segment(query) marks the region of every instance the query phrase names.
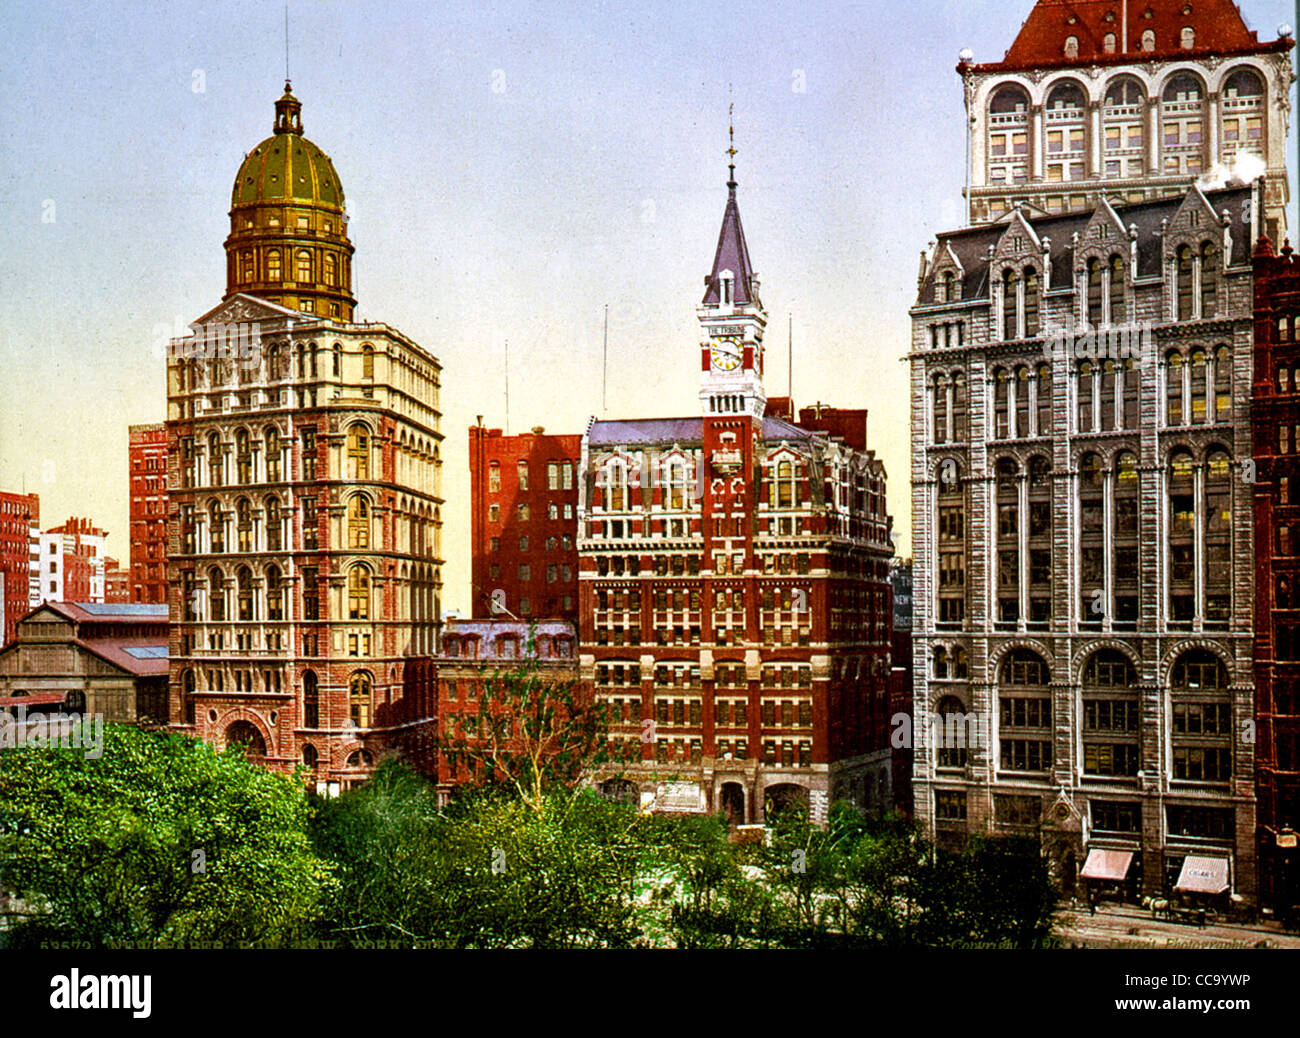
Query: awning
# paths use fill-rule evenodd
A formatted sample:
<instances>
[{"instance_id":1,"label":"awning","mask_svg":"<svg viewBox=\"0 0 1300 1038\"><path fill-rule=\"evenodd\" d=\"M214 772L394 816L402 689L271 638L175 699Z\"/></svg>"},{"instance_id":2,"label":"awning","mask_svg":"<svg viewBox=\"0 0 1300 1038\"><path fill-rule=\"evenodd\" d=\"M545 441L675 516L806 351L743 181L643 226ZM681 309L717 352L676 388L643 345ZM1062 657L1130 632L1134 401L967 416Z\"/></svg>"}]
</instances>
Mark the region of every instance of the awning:
<instances>
[{"instance_id":1,"label":"awning","mask_svg":"<svg viewBox=\"0 0 1300 1038\"><path fill-rule=\"evenodd\" d=\"M1091 849L1080 875L1084 878L1111 881L1121 881L1126 878L1134 855L1133 851L1095 849Z\"/></svg>"},{"instance_id":2,"label":"awning","mask_svg":"<svg viewBox=\"0 0 1300 1038\"><path fill-rule=\"evenodd\" d=\"M0 698L0 709L22 705L29 707L62 704L65 700L65 692L59 691L38 693Z\"/></svg>"},{"instance_id":3,"label":"awning","mask_svg":"<svg viewBox=\"0 0 1300 1038\"><path fill-rule=\"evenodd\" d=\"M1178 880L1174 887L1175 891L1212 894L1218 894L1228 889L1228 859L1219 857L1204 857L1189 855L1184 860Z\"/></svg>"}]
</instances>

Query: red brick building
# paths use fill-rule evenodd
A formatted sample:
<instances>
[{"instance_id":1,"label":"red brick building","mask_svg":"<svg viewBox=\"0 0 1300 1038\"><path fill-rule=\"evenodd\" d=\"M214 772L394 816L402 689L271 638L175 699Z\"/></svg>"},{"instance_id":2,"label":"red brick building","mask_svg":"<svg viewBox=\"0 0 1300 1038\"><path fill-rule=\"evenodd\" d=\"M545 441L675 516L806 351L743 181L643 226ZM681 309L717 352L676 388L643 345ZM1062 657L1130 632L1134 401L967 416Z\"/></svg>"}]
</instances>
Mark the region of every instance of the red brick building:
<instances>
[{"instance_id":1,"label":"red brick building","mask_svg":"<svg viewBox=\"0 0 1300 1038\"><path fill-rule=\"evenodd\" d=\"M1255 657L1257 818L1259 839L1259 892L1261 906L1281 916L1295 917L1300 898L1300 852L1296 850L1294 830L1300 829L1300 262L1287 244L1277 256L1267 238L1259 240L1255 252L1255 348L1252 405L1255 463L1254 507L1256 560L1255 583Z\"/></svg>"},{"instance_id":2,"label":"red brick building","mask_svg":"<svg viewBox=\"0 0 1300 1038\"><path fill-rule=\"evenodd\" d=\"M701 344L682 359L701 371L700 416L592 422L583 438L579 513L581 672L621 719L615 735L640 752L640 763L602 776L606 794L634 797L660 811L724 811L735 823L764 821L768 807L800 799L820 821L832 800L849 799L863 807L888 794L892 769L888 742L891 600L888 570L892 549L883 464L865 446L866 412L814 407L809 428L769 413L763 384L765 315L740 220L733 178L706 293L698 310Z\"/></svg>"},{"instance_id":3,"label":"red brick building","mask_svg":"<svg viewBox=\"0 0 1300 1038\"><path fill-rule=\"evenodd\" d=\"M39 540L33 541L33 533L39 530L39 496L0 492L0 646L13 641L17 634L17 623L30 609L32 580L40 575L32 570L38 559Z\"/></svg>"},{"instance_id":4,"label":"red brick building","mask_svg":"<svg viewBox=\"0 0 1300 1038\"><path fill-rule=\"evenodd\" d=\"M303 764L318 788L330 793L366 780L382 754L402 751L418 766L432 766L434 692L430 660L437 652L441 605L441 500L440 363L428 351L386 323L353 321L350 244L342 188L329 157L302 135L301 106L287 89L277 103L273 135L247 154L233 184L227 252L228 289L222 302L193 323L193 334L172 342L168 364L168 566L170 605L170 723L173 728L220 746L242 742L270 768L287 771Z\"/></svg>"},{"instance_id":5,"label":"red brick building","mask_svg":"<svg viewBox=\"0 0 1300 1038\"><path fill-rule=\"evenodd\" d=\"M487 429L481 423L469 429L471 492L471 590L474 618L494 616L493 600L504 615L576 620L578 604L578 555L576 543L578 492L575 474L581 451L581 436L547 434L540 426L522 435L505 436L500 429Z\"/></svg>"},{"instance_id":6,"label":"red brick building","mask_svg":"<svg viewBox=\"0 0 1300 1038\"><path fill-rule=\"evenodd\" d=\"M132 601L130 592L129 573L127 569L122 568L118 560L109 556L105 560L105 586L104 603L127 603Z\"/></svg>"},{"instance_id":7,"label":"red brick building","mask_svg":"<svg viewBox=\"0 0 1300 1038\"><path fill-rule=\"evenodd\" d=\"M548 686L579 682L576 627L568 621L550 620L537 622L531 630L528 623L507 619L448 619L444 625L441 656L435 660L437 692L437 712L440 736L455 731L458 717L477 715L480 696L485 686L501 671L520 666L527 659L537 661L537 680ZM445 799L455 785L467 776L455 773L445 754L440 752L437 771L440 796Z\"/></svg>"},{"instance_id":8,"label":"red brick building","mask_svg":"<svg viewBox=\"0 0 1300 1038\"><path fill-rule=\"evenodd\" d=\"M167 599L166 561L167 465L166 426L162 423L129 426L130 534L129 584L130 601L149 603L165 603Z\"/></svg>"}]
</instances>

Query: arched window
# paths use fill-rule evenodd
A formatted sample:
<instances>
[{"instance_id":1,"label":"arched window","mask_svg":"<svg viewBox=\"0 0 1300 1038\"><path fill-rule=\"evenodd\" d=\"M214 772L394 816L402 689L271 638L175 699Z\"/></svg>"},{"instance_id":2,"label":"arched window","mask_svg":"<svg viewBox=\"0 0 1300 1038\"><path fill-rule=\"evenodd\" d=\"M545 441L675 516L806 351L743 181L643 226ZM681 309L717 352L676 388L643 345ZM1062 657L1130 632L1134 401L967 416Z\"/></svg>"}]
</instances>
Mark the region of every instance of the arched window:
<instances>
[{"instance_id":1,"label":"arched window","mask_svg":"<svg viewBox=\"0 0 1300 1038\"><path fill-rule=\"evenodd\" d=\"M1037 366L1036 377L1036 405L1037 417L1036 436L1050 436L1052 432L1052 378L1050 365L1042 363Z\"/></svg>"},{"instance_id":2,"label":"arched window","mask_svg":"<svg viewBox=\"0 0 1300 1038\"><path fill-rule=\"evenodd\" d=\"M219 434L214 432L209 435L207 443L208 447L207 451L208 457L209 481L212 486L222 486L224 481L224 453Z\"/></svg>"},{"instance_id":3,"label":"arched window","mask_svg":"<svg viewBox=\"0 0 1300 1038\"><path fill-rule=\"evenodd\" d=\"M1087 625L1100 624L1106 611L1105 590L1105 551L1104 486L1101 459L1098 454L1090 452L1081 457L1078 483L1080 546L1080 623Z\"/></svg>"},{"instance_id":4,"label":"arched window","mask_svg":"<svg viewBox=\"0 0 1300 1038\"><path fill-rule=\"evenodd\" d=\"M1116 34L1112 33L1106 33L1103 38L1103 52L1107 54L1112 54L1116 52L1117 44Z\"/></svg>"},{"instance_id":5,"label":"arched window","mask_svg":"<svg viewBox=\"0 0 1300 1038\"><path fill-rule=\"evenodd\" d=\"M266 575L267 619L276 621L284 619L284 588L281 573L277 566L272 565L267 568Z\"/></svg>"},{"instance_id":6,"label":"arched window","mask_svg":"<svg viewBox=\"0 0 1300 1038\"><path fill-rule=\"evenodd\" d=\"M348 507L348 547L354 549L365 548L369 547L370 535L370 511L368 499L363 495L358 494L350 497Z\"/></svg>"},{"instance_id":7,"label":"arched window","mask_svg":"<svg viewBox=\"0 0 1300 1038\"><path fill-rule=\"evenodd\" d=\"M952 439L957 442L964 442L967 438L967 412L968 406L965 374L958 372L953 375L952 386L952 418L951 429Z\"/></svg>"},{"instance_id":8,"label":"arched window","mask_svg":"<svg viewBox=\"0 0 1300 1038\"><path fill-rule=\"evenodd\" d=\"M1100 430L1105 431L1110 431L1115 428L1116 408L1116 393L1121 381L1116 362L1112 359L1106 359L1100 363Z\"/></svg>"},{"instance_id":9,"label":"arched window","mask_svg":"<svg viewBox=\"0 0 1300 1038\"><path fill-rule=\"evenodd\" d=\"M331 253L327 253L324 258L324 280L327 285L332 287L337 284L336 257Z\"/></svg>"},{"instance_id":10,"label":"arched window","mask_svg":"<svg viewBox=\"0 0 1300 1038\"><path fill-rule=\"evenodd\" d=\"M301 283L308 283L312 281L312 270L311 255L310 251L304 249L298 251L296 255L296 269L297 281Z\"/></svg>"},{"instance_id":11,"label":"arched window","mask_svg":"<svg viewBox=\"0 0 1300 1038\"><path fill-rule=\"evenodd\" d=\"M368 619L370 615L370 572L365 566L355 565L349 570L348 583L348 611L349 619L358 620Z\"/></svg>"},{"instance_id":12,"label":"arched window","mask_svg":"<svg viewBox=\"0 0 1300 1038\"><path fill-rule=\"evenodd\" d=\"M1111 325L1120 325L1124 323L1126 318L1125 299L1125 266L1122 258L1118 255L1113 255L1110 260L1109 309L1109 317Z\"/></svg>"},{"instance_id":13,"label":"arched window","mask_svg":"<svg viewBox=\"0 0 1300 1038\"><path fill-rule=\"evenodd\" d=\"M1030 459L1028 497L1029 506L1028 527L1029 623L1036 626L1050 623L1052 612L1053 563L1052 556L1053 504L1052 465L1047 457L1037 455Z\"/></svg>"},{"instance_id":14,"label":"arched window","mask_svg":"<svg viewBox=\"0 0 1300 1038\"><path fill-rule=\"evenodd\" d=\"M254 280L254 269L253 254L251 250L244 250L241 254L241 280L246 283Z\"/></svg>"},{"instance_id":15,"label":"arched window","mask_svg":"<svg viewBox=\"0 0 1300 1038\"><path fill-rule=\"evenodd\" d=\"M342 364L342 346L338 343L334 343L332 350L332 373L334 378L340 378L342 374L341 370Z\"/></svg>"},{"instance_id":16,"label":"arched window","mask_svg":"<svg viewBox=\"0 0 1300 1038\"><path fill-rule=\"evenodd\" d=\"M1172 779L1179 781L1210 783L1227 783L1233 776L1232 746L1234 731L1228 674L1222 660L1208 650L1198 649L1186 652L1177 659L1172 669L1170 684L1172 744Z\"/></svg>"},{"instance_id":17,"label":"arched window","mask_svg":"<svg viewBox=\"0 0 1300 1038\"><path fill-rule=\"evenodd\" d=\"M964 621L966 544L965 531L965 495L960 470L954 460L946 459L940 462L937 502L937 551L939 567L938 588L938 621L940 625L958 626Z\"/></svg>"},{"instance_id":18,"label":"arched window","mask_svg":"<svg viewBox=\"0 0 1300 1038\"><path fill-rule=\"evenodd\" d=\"M934 443L945 443L948 439L948 406L949 386L947 376L940 373L935 376L933 390L933 401L932 405L933 413Z\"/></svg>"},{"instance_id":19,"label":"arched window","mask_svg":"<svg viewBox=\"0 0 1300 1038\"><path fill-rule=\"evenodd\" d=\"M1001 770L1016 772L1046 772L1052 767L1052 705L1047 664L1035 652L1025 649L1011 649L1000 667L999 696L999 762Z\"/></svg>"},{"instance_id":20,"label":"arched window","mask_svg":"<svg viewBox=\"0 0 1300 1038\"><path fill-rule=\"evenodd\" d=\"M278 431L274 426L268 426L264 432L264 441L266 476L268 482L280 482L282 473L281 443Z\"/></svg>"},{"instance_id":21,"label":"arched window","mask_svg":"<svg viewBox=\"0 0 1300 1038\"><path fill-rule=\"evenodd\" d=\"M238 568L237 577L237 615L239 621L251 621L255 619L255 612L252 574L248 566Z\"/></svg>"},{"instance_id":22,"label":"arched window","mask_svg":"<svg viewBox=\"0 0 1300 1038\"><path fill-rule=\"evenodd\" d=\"M1003 275L1002 296L1003 318L1003 338L1009 340L1018 339L1018 312L1017 297L1019 280L1015 272L1011 270L1006 270Z\"/></svg>"},{"instance_id":23,"label":"arched window","mask_svg":"<svg viewBox=\"0 0 1300 1038\"><path fill-rule=\"evenodd\" d=\"M216 501L212 501L209 506L208 513L210 547L213 553L221 553L225 552L224 519L220 504Z\"/></svg>"},{"instance_id":24,"label":"arched window","mask_svg":"<svg viewBox=\"0 0 1300 1038\"><path fill-rule=\"evenodd\" d=\"M1133 77L1125 76L1111 83L1107 90L1102 111L1104 172L1107 177L1142 176L1145 170L1144 153L1146 96L1141 84Z\"/></svg>"},{"instance_id":25,"label":"arched window","mask_svg":"<svg viewBox=\"0 0 1300 1038\"><path fill-rule=\"evenodd\" d=\"M994 413L994 438L1003 439L1009 437L1009 389L1010 377L1008 371L1004 368L998 367L993 373Z\"/></svg>"},{"instance_id":26,"label":"arched window","mask_svg":"<svg viewBox=\"0 0 1300 1038\"><path fill-rule=\"evenodd\" d=\"M1087 260L1086 266L1087 280L1087 323L1094 328L1100 327L1103 321L1102 302L1103 297L1102 284L1102 263L1094 257Z\"/></svg>"},{"instance_id":27,"label":"arched window","mask_svg":"<svg viewBox=\"0 0 1300 1038\"><path fill-rule=\"evenodd\" d=\"M266 517L267 551L278 551L282 549L283 539L282 535L283 519L279 499L272 495L267 497L264 502Z\"/></svg>"},{"instance_id":28,"label":"arched window","mask_svg":"<svg viewBox=\"0 0 1300 1038\"><path fill-rule=\"evenodd\" d=\"M302 749L302 761L304 766L309 770L313 771L317 768L319 761L319 754L316 748L310 744L305 744Z\"/></svg>"},{"instance_id":29,"label":"arched window","mask_svg":"<svg viewBox=\"0 0 1300 1038\"><path fill-rule=\"evenodd\" d=\"M1064 47L1064 57L1067 59L1077 59L1079 55L1079 41L1076 36L1072 35L1066 37Z\"/></svg>"},{"instance_id":30,"label":"arched window","mask_svg":"<svg viewBox=\"0 0 1300 1038\"><path fill-rule=\"evenodd\" d=\"M1172 622L1189 623L1193 620L1195 597L1195 538L1196 516L1194 467L1192 455L1188 451L1179 449L1171 453L1168 483L1169 505L1169 615Z\"/></svg>"},{"instance_id":31,"label":"arched window","mask_svg":"<svg viewBox=\"0 0 1300 1038\"><path fill-rule=\"evenodd\" d=\"M1186 420L1185 397L1185 381L1184 360L1181 354L1172 350L1165 358L1166 425L1177 426L1184 424Z\"/></svg>"},{"instance_id":32,"label":"arched window","mask_svg":"<svg viewBox=\"0 0 1300 1038\"><path fill-rule=\"evenodd\" d=\"M1029 99L1027 93L1018 85L1006 85L997 89L992 96L990 104L988 141L989 171L989 183L1007 185L1026 184L1029 172Z\"/></svg>"},{"instance_id":33,"label":"arched window","mask_svg":"<svg viewBox=\"0 0 1300 1038\"><path fill-rule=\"evenodd\" d=\"M1056 84L1048 94L1045 106L1045 146L1046 180L1050 183L1082 179L1085 174L1086 130L1085 116L1087 105L1084 93L1078 84L1068 81Z\"/></svg>"},{"instance_id":34,"label":"arched window","mask_svg":"<svg viewBox=\"0 0 1300 1038\"><path fill-rule=\"evenodd\" d=\"M211 567L208 572L208 614L211 621L220 622L225 620L225 599L224 580L222 572L218 567Z\"/></svg>"},{"instance_id":35,"label":"arched window","mask_svg":"<svg viewBox=\"0 0 1300 1038\"><path fill-rule=\"evenodd\" d=\"M253 522L251 505L247 498L240 498L236 504L237 551L242 552L250 552L254 550L253 537Z\"/></svg>"},{"instance_id":36,"label":"arched window","mask_svg":"<svg viewBox=\"0 0 1300 1038\"><path fill-rule=\"evenodd\" d=\"M368 344L362 345L362 374L364 379L374 379L374 348Z\"/></svg>"},{"instance_id":37,"label":"arched window","mask_svg":"<svg viewBox=\"0 0 1300 1038\"><path fill-rule=\"evenodd\" d=\"M1230 347L1226 345L1219 345L1214 352L1214 402L1215 410L1214 421L1219 422L1231 421L1232 412L1232 359Z\"/></svg>"},{"instance_id":38,"label":"arched window","mask_svg":"<svg viewBox=\"0 0 1300 1038\"><path fill-rule=\"evenodd\" d=\"M358 728L369 728L371 724L372 710L372 682L369 674L362 672L352 675L349 684L349 697L350 717L353 725Z\"/></svg>"},{"instance_id":39,"label":"arched window","mask_svg":"<svg viewBox=\"0 0 1300 1038\"><path fill-rule=\"evenodd\" d=\"M1138 549L1139 539L1139 482L1136 456L1132 452L1124 451L1116 457L1112 509L1112 583L1114 602L1114 622L1118 625L1133 625L1138 617L1139 573Z\"/></svg>"},{"instance_id":40,"label":"arched window","mask_svg":"<svg viewBox=\"0 0 1300 1038\"><path fill-rule=\"evenodd\" d=\"M1185 26L1181 29L1180 36L1180 47L1185 50L1192 50L1195 46L1195 32L1193 27L1189 26Z\"/></svg>"},{"instance_id":41,"label":"arched window","mask_svg":"<svg viewBox=\"0 0 1300 1038\"><path fill-rule=\"evenodd\" d=\"M1189 357L1189 375L1191 410L1190 418L1193 423L1204 423L1207 417L1206 409L1208 369L1205 350L1194 349Z\"/></svg>"},{"instance_id":42,"label":"arched window","mask_svg":"<svg viewBox=\"0 0 1300 1038\"><path fill-rule=\"evenodd\" d=\"M949 653L947 648L943 646L935 646L933 654L933 674L935 679L947 679L949 676Z\"/></svg>"},{"instance_id":43,"label":"arched window","mask_svg":"<svg viewBox=\"0 0 1300 1038\"><path fill-rule=\"evenodd\" d=\"M267 277L269 281L277 281L281 279L282 275L282 270L281 253L279 249L270 249L267 254Z\"/></svg>"},{"instance_id":44,"label":"arched window","mask_svg":"<svg viewBox=\"0 0 1300 1038\"><path fill-rule=\"evenodd\" d=\"M1200 252L1201 306L1200 317L1207 319L1217 316L1217 293L1219 277L1218 262L1218 252L1211 243L1207 242L1202 245Z\"/></svg>"},{"instance_id":45,"label":"arched window","mask_svg":"<svg viewBox=\"0 0 1300 1038\"><path fill-rule=\"evenodd\" d=\"M235 722L226 729L225 740L227 746L242 746L246 756L250 758L260 758L266 756L266 748L265 741L258 729L250 722L241 720Z\"/></svg>"},{"instance_id":46,"label":"arched window","mask_svg":"<svg viewBox=\"0 0 1300 1038\"><path fill-rule=\"evenodd\" d=\"M937 740L939 748L935 765L941 769L961 769L966 767L968 756L968 743L973 741L972 736L978 738L977 733L968 732L966 710L960 699L954 696L945 696L938 703L938 722L942 727L941 737Z\"/></svg>"},{"instance_id":47,"label":"arched window","mask_svg":"<svg viewBox=\"0 0 1300 1038\"><path fill-rule=\"evenodd\" d=\"M1028 366L1020 365L1015 370L1015 426L1014 435L1020 439L1029 435L1029 403L1031 374Z\"/></svg>"},{"instance_id":48,"label":"arched window","mask_svg":"<svg viewBox=\"0 0 1300 1038\"><path fill-rule=\"evenodd\" d=\"M1077 423L1079 433L1088 433L1094 431L1095 425L1095 385L1095 368L1091 361L1084 360L1079 363L1077 376L1078 382L1077 402L1078 406Z\"/></svg>"},{"instance_id":49,"label":"arched window","mask_svg":"<svg viewBox=\"0 0 1300 1038\"><path fill-rule=\"evenodd\" d=\"M1020 619L1020 532L1022 525L1019 500L1019 467L1012 458L1000 458L996 464L996 497L997 519L996 560L997 620L1002 623L1014 623Z\"/></svg>"},{"instance_id":50,"label":"arched window","mask_svg":"<svg viewBox=\"0 0 1300 1038\"><path fill-rule=\"evenodd\" d=\"M236 480L238 484L247 484L252 482L252 457L249 434L246 430L241 428L235 432Z\"/></svg>"},{"instance_id":51,"label":"arched window","mask_svg":"<svg viewBox=\"0 0 1300 1038\"><path fill-rule=\"evenodd\" d=\"M1205 624L1226 624L1231 617L1232 563L1231 557L1232 537L1233 482L1231 460L1223 449L1213 448L1207 454L1204 481L1205 494L1204 565Z\"/></svg>"},{"instance_id":52,"label":"arched window","mask_svg":"<svg viewBox=\"0 0 1300 1038\"><path fill-rule=\"evenodd\" d=\"M1040 284L1037 272L1032 266L1024 271L1024 336L1029 337L1035 337L1039 334L1040 294Z\"/></svg>"},{"instance_id":53,"label":"arched window","mask_svg":"<svg viewBox=\"0 0 1300 1038\"><path fill-rule=\"evenodd\" d=\"M1204 91L1200 81L1192 75L1181 73L1172 77L1162 94L1161 105L1161 122L1163 130L1163 173L1170 175L1198 174L1203 172L1206 140L1205 129Z\"/></svg>"},{"instance_id":54,"label":"arched window","mask_svg":"<svg viewBox=\"0 0 1300 1038\"><path fill-rule=\"evenodd\" d=\"M604 469L605 474L606 506L606 511L622 511L629 507L627 491L627 474L625 462L618 457L610 460Z\"/></svg>"},{"instance_id":55,"label":"arched window","mask_svg":"<svg viewBox=\"0 0 1300 1038\"><path fill-rule=\"evenodd\" d=\"M1128 656L1116 649L1101 649L1091 655L1084 667L1082 697L1083 729L1083 770L1085 774L1108 777L1134 777L1139 771L1139 700L1136 689L1136 671Z\"/></svg>"},{"instance_id":56,"label":"arched window","mask_svg":"<svg viewBox=\"0 0 1300 1038\"><path fill-rule=\"evenodd\" d=\"M1255 72L1248 68L1240 68L1226 78L1221 94L1220 108L1222 114L1221 151L1226 162L1237 152L1250 152L1260 156L1264 154L1266 128L1264 113L1264 93L1263 82Z\"/></svg>"},{"instance_id":57,"label":"arched window","mask_svg":"<svg viewBox=\"0 0 1300 1038\"><path fill-rule=\"evenodd\" d=\"M354 480L369 480L369 467L370 441L368 429L363 424L357 423L348 428L347 447L349 466L349 477Z\"/></svg>"},{"instance_id":58,"label":"arched window","mask_svg":"<svg viewBox=\"0 0 1300 1038\"><path fill-rule=\"evenodd\" d=\"M310 670L306 670L303 676L303 727L311 729L320 728L320 722L318 680L316 674Z\"/></svg>"},{"instance_id":59,"label":"arched window","mask_svg":"<svg viewBox=\"0 0 1300 1038\"><path fill-rule=\"evenodd\" d=\"M1155 32L1149 29L1144 31L1141 36L1141 50L1144 52L1154 52L1156 48Z\"/></svg>"}]
</instances>

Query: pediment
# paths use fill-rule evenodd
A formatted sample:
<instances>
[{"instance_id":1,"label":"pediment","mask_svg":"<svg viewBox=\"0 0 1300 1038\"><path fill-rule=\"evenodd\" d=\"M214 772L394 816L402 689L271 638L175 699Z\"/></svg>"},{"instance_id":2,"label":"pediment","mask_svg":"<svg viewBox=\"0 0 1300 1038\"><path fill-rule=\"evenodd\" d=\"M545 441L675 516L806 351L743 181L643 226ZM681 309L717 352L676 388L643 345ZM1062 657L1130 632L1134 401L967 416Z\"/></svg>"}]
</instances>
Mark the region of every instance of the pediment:
<instances>
[{"instance_id":1,"label":"pediment","mask_svg":"<svg viewBox=\"0 0 1300 1038\"><path fill-rule=\"evenodd\" d=\"M224 325L292 320L301 320L303 315L280 305L241 293L226 300L192 323L196 327L218 324Z\"/></svg>"}]
</instances>

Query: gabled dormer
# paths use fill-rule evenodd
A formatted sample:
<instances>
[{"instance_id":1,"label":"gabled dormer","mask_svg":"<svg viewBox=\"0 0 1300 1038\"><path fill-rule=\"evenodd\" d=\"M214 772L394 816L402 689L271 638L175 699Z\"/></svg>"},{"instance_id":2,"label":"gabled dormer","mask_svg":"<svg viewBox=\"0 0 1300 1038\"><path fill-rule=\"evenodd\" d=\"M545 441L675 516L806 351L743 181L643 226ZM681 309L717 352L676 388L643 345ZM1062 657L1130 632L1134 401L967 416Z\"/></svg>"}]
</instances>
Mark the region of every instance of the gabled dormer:
<instances>
[{"instance_id":1,"label":"gabled dormer","mask_svg":"<svg viewBox=\"0 0 1300 1038\"><path fill-rule=\"evenodd\" d=\"M1193 186L1163 229L1161 251L1164 272L1166 313L1167 320L1181 321L1214 319L1220 313L1222 280L1232 248L1231 222L1227 211L1218 214L1199 186Z\"/></svg>"}]
</instances>

